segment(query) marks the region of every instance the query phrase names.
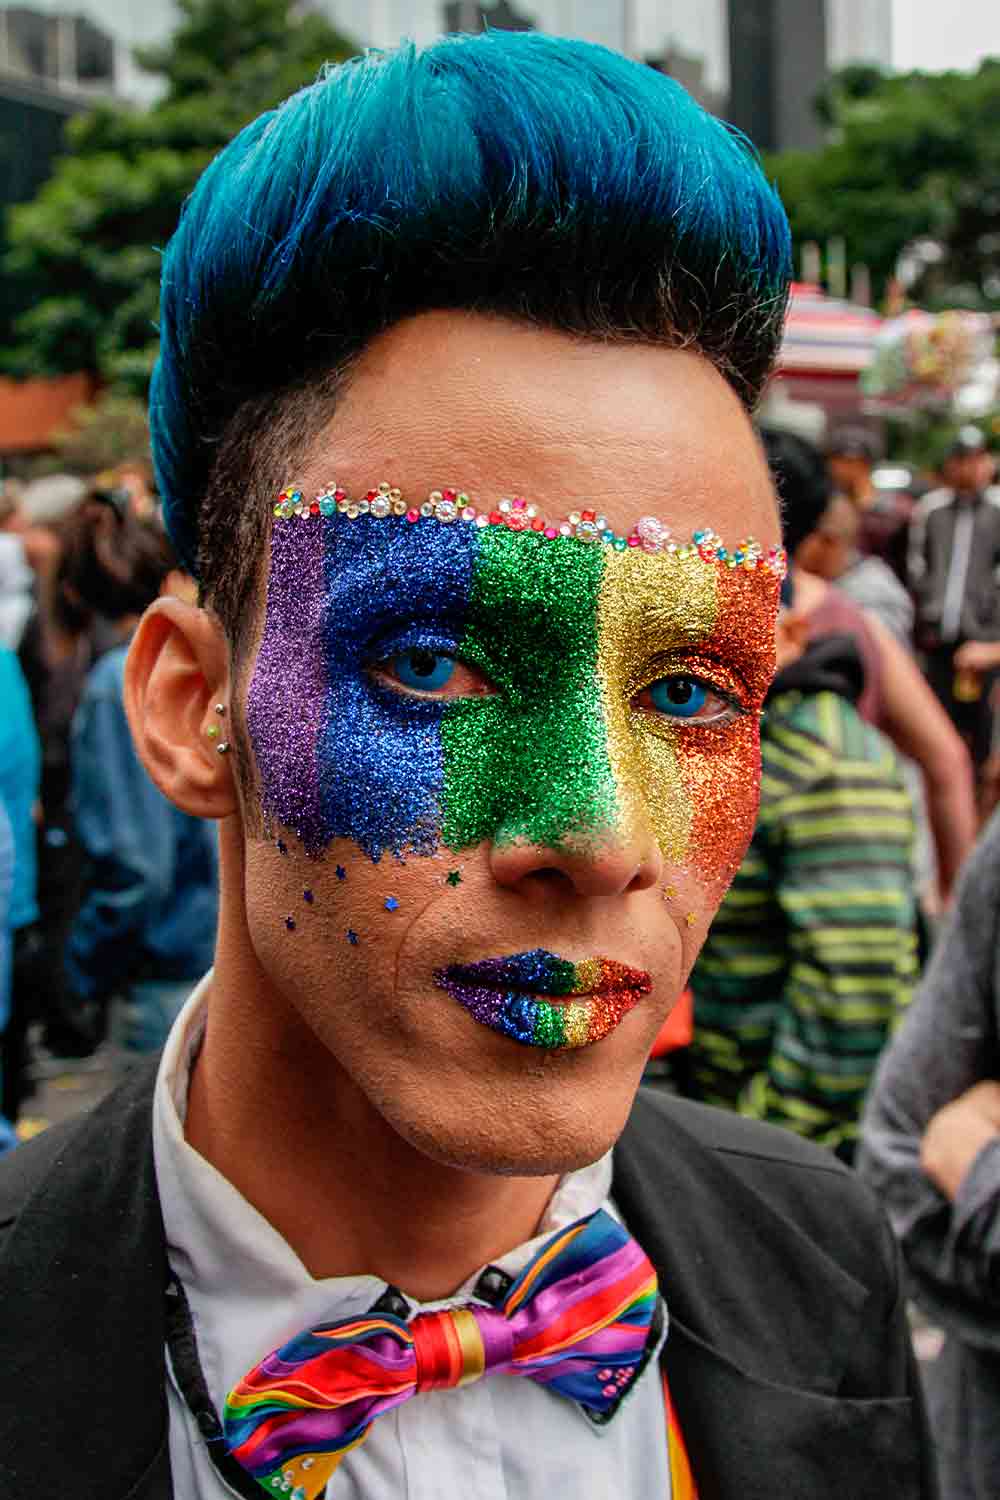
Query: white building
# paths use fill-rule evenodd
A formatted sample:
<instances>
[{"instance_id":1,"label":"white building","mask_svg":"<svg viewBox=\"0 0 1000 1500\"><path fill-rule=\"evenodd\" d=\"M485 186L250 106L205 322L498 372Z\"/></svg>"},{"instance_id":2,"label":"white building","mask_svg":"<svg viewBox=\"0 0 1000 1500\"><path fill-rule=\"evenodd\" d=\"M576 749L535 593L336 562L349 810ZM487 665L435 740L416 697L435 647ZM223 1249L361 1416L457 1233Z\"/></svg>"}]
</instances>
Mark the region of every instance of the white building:
<instances>
[{"instance_id":1,"label":"white building","mask_svg":"<svg viewBox=\"0 0 1000 1500\"><path fill-rule=\"evenodd\" d=\"M892 62L892 0L827 0L827 36L830 67L835 70L849 63L872 63L889 70Z\"/></svg>"}]
</instances>

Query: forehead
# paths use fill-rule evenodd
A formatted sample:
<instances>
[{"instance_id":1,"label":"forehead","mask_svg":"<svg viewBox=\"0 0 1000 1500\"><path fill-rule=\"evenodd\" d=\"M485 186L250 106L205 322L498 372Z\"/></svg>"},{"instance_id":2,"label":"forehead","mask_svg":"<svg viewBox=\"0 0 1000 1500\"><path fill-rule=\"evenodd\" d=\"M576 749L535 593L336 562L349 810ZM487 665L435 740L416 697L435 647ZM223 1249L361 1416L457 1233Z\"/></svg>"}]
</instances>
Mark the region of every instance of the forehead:
<instances>
[{"instance_id":1,"label":"forehead","mask_svg":"<svg viewBox=\"0 0 1000 1500\"><path fill-rule=\"evenodd\" d=\"M355 495L385 477L419 499L431 488L454 484L490 503L510 494L525 494L553 518L585 506L604 512L612 529L626 534L641 515L656 514L682 534L708 525L732 544L751 533L766 547L780 541L778 517L769 476L748 420L732 390L702 356L690 351L580 339L495 318L462 313L431 313L401 323L368 346L354 370L331 421L316 438L294 478L308 493L335 481Z\"/></svg>"}]
</instances>

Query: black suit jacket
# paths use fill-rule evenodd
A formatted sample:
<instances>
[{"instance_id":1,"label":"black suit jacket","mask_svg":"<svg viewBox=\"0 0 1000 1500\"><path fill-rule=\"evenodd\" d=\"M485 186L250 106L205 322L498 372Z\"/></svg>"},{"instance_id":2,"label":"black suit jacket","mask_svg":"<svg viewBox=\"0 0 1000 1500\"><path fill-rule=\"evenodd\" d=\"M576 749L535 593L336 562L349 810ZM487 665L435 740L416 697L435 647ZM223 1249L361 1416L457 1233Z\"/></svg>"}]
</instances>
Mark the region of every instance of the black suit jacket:
<instances>
[{"instance_id":1,"label":"black suit jacket","mask_svg":"<svg viewBox=\"0 0 1000 1500\"><path fill-rule=\"evenodd\" d=\"M881 1215L863 1187L831 1157L790 1134L643 1090L615 1153L614 1202L656 1266L671 1316L664 1359L702 1500L931 1500L935 1493L899 1283L896 1253ZM91 1114L43 1135L0 1162L0 1500L23 1500L28 1494L71 1493L75 1500L172 1500L164 1374L166 1251L152 1155L151 1110L154 1070L144 1065Z\"/></svg>"}]
</instances>

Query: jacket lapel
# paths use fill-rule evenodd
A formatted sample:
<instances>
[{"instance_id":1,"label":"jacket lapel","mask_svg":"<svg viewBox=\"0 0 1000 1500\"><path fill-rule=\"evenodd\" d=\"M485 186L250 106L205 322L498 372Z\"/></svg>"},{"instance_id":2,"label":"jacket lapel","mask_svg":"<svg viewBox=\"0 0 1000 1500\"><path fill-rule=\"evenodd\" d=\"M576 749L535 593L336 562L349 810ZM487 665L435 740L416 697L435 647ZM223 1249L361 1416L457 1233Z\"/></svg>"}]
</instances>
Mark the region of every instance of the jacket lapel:
<instances>
[{"instance_id":1,"label":"jacket lapel","mask_svg":"<svg viewBox=\"0 0 1000 1500\"><path fill-rule=\"evenodd\" d=\"M861 1336L870 1293L801 1228L811 1210L792 1220L763 1197L727 1159L685 1128L693 1107L640 1094L616 1152L612 1198L657 1269L671 1318L663 1362L701 1500L771 1500L782 1495L820 1500L908 1500L923 1493L916 1469L912 1402L904 1396L882 1400L848 1400L838 1395L853 1346Z\"/></svg>"},{"instance_id":2,"label":"jacket lapel","mask_svg":"<svg viewBox=\"0 0 1000 1500\"><path fill-rule=\"evenodd\" d=\"M70 1128L58 1127L37 1142L50 1156L50 1164L4 1242L0 1271L5 1289L2 1340L7 1391L18 1391L18 1399L0 1406L0 1494L27 1495L76 1485L72 1471L55 1478L47 1466L46 1454L81 1454L81 1479L99 1476L103 1500L168 1500L171 1495L164 1374L164 1289L167 1271L164 1235L155 1182L151 1129L155 1060L138 1068L111 1097ZM66 1287L79 1285L79 1298L66 1297Z\"/></svg>"}]
</instances>

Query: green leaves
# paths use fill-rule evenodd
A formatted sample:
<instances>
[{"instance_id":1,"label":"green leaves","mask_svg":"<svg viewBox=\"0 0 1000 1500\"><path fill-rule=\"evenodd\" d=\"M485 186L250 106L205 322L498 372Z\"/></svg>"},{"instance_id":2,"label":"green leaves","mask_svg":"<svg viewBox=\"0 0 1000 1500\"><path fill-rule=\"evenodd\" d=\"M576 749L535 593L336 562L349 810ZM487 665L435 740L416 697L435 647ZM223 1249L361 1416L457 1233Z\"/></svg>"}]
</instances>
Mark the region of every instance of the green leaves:
<instances>
[{"instance_id":1,"label":"green leaves","mask_svg":"<svg viewBox=\"0 0 1000 1500\"><path fill-rule=\"evenodd\" d=\"M819 104L832 129L831 143L819 152L788 152L771 157L767 164L788 209L796 244L842 234L847 239L848 261L868 264L879 294L893 273L899 254L915 239L939 240L944 258L926 270L914 290L918 297L943 305L953 298L980 306L1000 306L1000 290L995 286L997 257L990 237L1000 234L1000 140L994 124L1000 115L1000 61L989 60L974 74L914 74L886 78L869 69L848 69L832 81Z\"/></svg>"},{"instance_id":2,"label":"green leaves","mask_svg":"<svg viewBox=\"0 0 1000 1500\"><path fill-rule=\"evenodd\" d=\"M162 98L148 110L105 103L67 123L67 151L35 199L10 211L0 246L4 317L0 327L0 370L22 376L93 370L113 386L145 394L155 354L160 252L172 233L183 203L204 167L242 125L316 77L323 63L348 57L354 48L318 15L299 17L294 0L179 0L180 25L168 44L143 50L139 61L165 81Z\"/></svg>"}]
</instances>

